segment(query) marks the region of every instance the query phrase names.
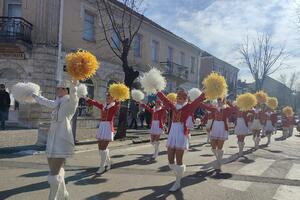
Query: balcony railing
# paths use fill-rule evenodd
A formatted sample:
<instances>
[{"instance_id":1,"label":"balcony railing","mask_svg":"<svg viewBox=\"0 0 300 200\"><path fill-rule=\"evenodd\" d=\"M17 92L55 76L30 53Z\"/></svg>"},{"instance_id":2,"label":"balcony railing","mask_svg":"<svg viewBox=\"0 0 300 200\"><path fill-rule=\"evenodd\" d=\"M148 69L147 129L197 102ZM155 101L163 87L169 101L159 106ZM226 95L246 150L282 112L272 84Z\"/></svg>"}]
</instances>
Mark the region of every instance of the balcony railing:
<instances>
[{"instance_id":1,"label":"balcony railing","mask_svg":"<svg viewBox=\"0 0 300 200\"><path fill-rule=\"evenodd\" d=\"M188 76L189 70L188 72L188 67L181 65L178 64L173 62L168 61L166 62L160 62L160 65L163 67L164 71L164 75L170 76L174 76L172 77L180 79L184 80L188 80Z\"/></svg>"},{"instance_id":2,"label":"balcony railing","mask_svg":"<svg viewBox=\"0 0 300 200\"><path fill-rule=\"evenodd\" d=\"M31 23L20 17L0 17L0 41L10 42L21 41L25 42L29 44L32 44L31 38L31 34L33 25Z\"/></svg>"}]
</instances>

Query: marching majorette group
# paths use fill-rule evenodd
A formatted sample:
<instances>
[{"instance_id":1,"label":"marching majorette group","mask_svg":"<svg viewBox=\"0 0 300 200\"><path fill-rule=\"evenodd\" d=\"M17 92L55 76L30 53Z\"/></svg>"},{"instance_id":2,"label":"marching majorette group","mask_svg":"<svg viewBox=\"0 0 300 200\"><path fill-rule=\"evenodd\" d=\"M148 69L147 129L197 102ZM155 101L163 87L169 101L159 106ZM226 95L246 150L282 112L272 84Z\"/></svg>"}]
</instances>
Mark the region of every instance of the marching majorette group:
<instances>
[{"instance_id":1,"label":"marching majorette group","mask_svg":"<svg viewBox=\"0 0 300 200\"><path fill-rule=\"evenodd\" d=\"M198 107L206 111L203 120L207 134L207 142L211 144L211 150L215 156L216 160L215 170L216 174L221 173L222 161L224 153L223 146L229 135L229 127L228 122L231 117L236 117L234 131L237 136L237 142L239 149L238 155L242 157L245 144L244 140L247 135L253 135L254 146L257 150L262 135L268 137L267 146L271 141L271 136L276 129L277 115L275 111L278 105L277 98L269 97L262 90L254 94L247 93L240 95L233 104L226 100L227 86L225 78L216 73L210 74L203 82L203 91L194 88L188 92L181 89L171 95L166 95L162 92L166 85L165 79L157 69L153 68L140 79L144 91L148 94L155 94L157 98L153 109L143 103L144 93L138 90L131 90L131 98L151 113L152 117L150 133L151 137L151 143L154 147L153 160L159 156L159 143L161 134L167 132L168 136L166 144L169 168L174 172L176 179L169 191L174 192L181 188L181 180L186 169L183 159L185 151L189 149L189 144L191 137L191 131L195 125L194 114ZM99 149L100 165L96 173L100 175L111 168L111 161L108 146L114 139L114 117L120 106L120 102L129 99L130 93L128 87L121 83L112 84L107 91L105 102L101 103L87 97L87 88L77 82L93 75L97 69L97 62L84 59L96 59L84 51L78 51L67 56L67 62L68 72L71 76L71 84L65 81L58 83L56 92L57 98L53 100L49 100L40 95L40 89L38 85L31 83L19 83L15 85L12 92L16 99L23 103L37 103L53 109L51 124L48 136L46 151L50 172L48 178L50 189L49 200L68 199L69 195L66 189L64 178L65 174L64 165L67 158L74 154L74 141L71 126L71 119L75 112L79 98L85 98L87 104L97 107L101 112L101 121L96 134ZM292 135L294 125L293 110L288 106L283 109L283 136L284 140ZM85 60L79 69L86 68L85 70L76 70L73 60ZM165 131L168 113L172 113L168 131ZM91 62L92 64L87 67L86 62Z\"/></svg>"}]
</instances>

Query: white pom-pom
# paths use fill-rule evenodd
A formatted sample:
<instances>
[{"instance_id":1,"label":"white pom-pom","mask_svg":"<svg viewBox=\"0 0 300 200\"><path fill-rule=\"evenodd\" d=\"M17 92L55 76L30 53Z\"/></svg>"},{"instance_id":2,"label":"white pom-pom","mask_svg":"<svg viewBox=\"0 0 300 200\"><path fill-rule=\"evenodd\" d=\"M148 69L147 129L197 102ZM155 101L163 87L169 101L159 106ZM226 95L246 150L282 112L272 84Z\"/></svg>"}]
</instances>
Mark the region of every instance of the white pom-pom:
<instances>
[{"instance_id":1,"label":"white pom-pom","mask_svg":"<svg viewBox=\"0 0 300 200\"><path fill-rule=\"evenodd\" d=\"M188 91L188 95L191 101L193 101L198 98L201 94L201 91L197 88L193 88Z\"/></svg>"},{"instance_id":2,"label":"white pom-pom","mask_svg":"<svg viewBox=\"0 0 300 200\"><path fill-rule=\"evenodd\" d=\"M82 98L87 96L88 95L87 86L84 84L79 84L79 85L77 89L77 94L79 98Z\"/></svg>"},{"instance_id":3,"label":"white pom-pom","mask_svg":"<svg viewBox=\"0 0 300 200\"><path fill-rule=\"evenodd\" d=\"M27 83L21 83L21 82L16 84L12 87L12 91L11 92L15 99L20 103L34 103L36 102L32 95L33 94L39 95L40 93L40 86L34 83L29 82Z\"/></svg>"},{"instance_id":4,"label":"white pom-pom","mask_svg":"<svg viewBox=\"0 0 300 200\"><path fill-rule=\"evenodd\" d=\"M144 90L147 94L154 94L158 91L163 91L166 86L166 81L159 70L155 68L152 68L149 72L145 73L144 74L141 78L141 84Z\"/></svg>"},{"instance_id":5,"label":"white pom-pom","mask_svg":"<svg viewBox=\"0 0 300 200\"><path fill-rule=\"evenodd\" d=\"M143 92L139 90L134 89L131 91L131 95L132 99L138 102L142 101L144 98L144 93Z\"/></svg>"}]
</instances>

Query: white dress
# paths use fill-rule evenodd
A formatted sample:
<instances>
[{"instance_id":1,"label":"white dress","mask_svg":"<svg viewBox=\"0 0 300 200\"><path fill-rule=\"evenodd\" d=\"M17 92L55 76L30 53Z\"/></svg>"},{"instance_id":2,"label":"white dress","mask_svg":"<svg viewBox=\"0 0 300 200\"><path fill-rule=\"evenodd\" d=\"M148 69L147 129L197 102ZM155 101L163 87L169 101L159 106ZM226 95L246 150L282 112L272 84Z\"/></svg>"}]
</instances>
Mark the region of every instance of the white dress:
<instances>
[{"instance_id":1,"label":"white dress","mask_svg":"<svg viewBox=\"0 0 300 200\"><path fill-rule=\"evenodd\" d=\"M191 130L192 129L194 128L194 124L193 121L192 116L189 116L186 122L186 124L187 128Z\"/></svg>"},{"instance_id":2,"label":"white dress","mask_svg":"<svg viewBox=\"0 0 300 200\"><path fill-rule=\"evenodd\" d=\"M64 158L72 156L74 153L74 142L71 125L71 120L76 110L78 103L77 88L71 85L70 90L70 94L58 99L54 100L49 100L44 97L40 96L34 95L35 100L40 104L50 108L54 109L51 116L51 123L50 128L48 134L46 152L47 157L52 158Z\"/></svg>"},{"instance_id":3,"label":"white dress","mask_svg":"<svg viewBox=\"0 0 300 200\"><path fill-rule=\"evenodd\" d=\"M151 126L151 130L150 128L151 135L161 135L163 132L163 128L162 130L159 126L160 123L159 120L153 120Z\"/></svg>"}]
</instances>

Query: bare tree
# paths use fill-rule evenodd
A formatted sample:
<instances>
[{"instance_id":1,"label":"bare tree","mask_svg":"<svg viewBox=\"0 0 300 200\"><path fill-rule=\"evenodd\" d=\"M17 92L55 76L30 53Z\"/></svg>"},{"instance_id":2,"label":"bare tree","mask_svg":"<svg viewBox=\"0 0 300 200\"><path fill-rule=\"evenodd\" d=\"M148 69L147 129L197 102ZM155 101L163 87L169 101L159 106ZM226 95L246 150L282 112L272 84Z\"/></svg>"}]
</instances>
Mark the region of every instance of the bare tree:
<instances>
[{"instance_id":1,"label":"bare tree","mask_svg":"<svg viewBox=\"0 0 300 200\"><path fill-rule=\"evenodd\" d=\"M243 63L245 63L249 69L252 75L255 82L255 90L261 90L266 77L272 74L282 67L283 67L283 62L286 57L285 49L283 46L277 48L272 44L272 40L271 35L267 34L257 34L257 38L250 43L248 35L245 41L241 46L239 50Z\"/></svg>"},{"instance_id":2,"label":"bare tree","mask_svg":"<svg viewBox=\"0 0 300 200\"><path fill-rule=\"evenodd\" d=\"M142 0L124 0L120 1L116 0L96 0L97 6L98 11L102 29L107 43L110 48L117 58L121 61L122 65L122 69L125 75L124 81L125 85L131 89L134 82L139 75L138 71L134 70L132 66L129 66L128 59L129 53L133 42L135 37L139 31L143 21L145 17L141 14ZM117 131L116 138L122 138L126 136L127 119L128 107L128 101L122 103L119 116L119 122Z\"/></svg>"},{"instance_id":3,"label":"bare tree","mask_svg":"<svg viewBox=\"0 0 300 200\"><path fill-rule=\"evenodd\" d=\"M279 78L278 79L279 81L285 85L292 91L297 90L297 89L299 82L298 80L299 76L299 71L295 72L293 72L289 78L290 79L288 79L286 74L280 74Z\"/></svg>"}]
</instances>

